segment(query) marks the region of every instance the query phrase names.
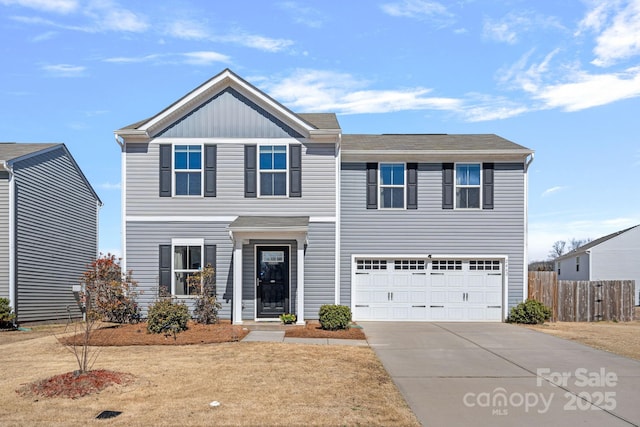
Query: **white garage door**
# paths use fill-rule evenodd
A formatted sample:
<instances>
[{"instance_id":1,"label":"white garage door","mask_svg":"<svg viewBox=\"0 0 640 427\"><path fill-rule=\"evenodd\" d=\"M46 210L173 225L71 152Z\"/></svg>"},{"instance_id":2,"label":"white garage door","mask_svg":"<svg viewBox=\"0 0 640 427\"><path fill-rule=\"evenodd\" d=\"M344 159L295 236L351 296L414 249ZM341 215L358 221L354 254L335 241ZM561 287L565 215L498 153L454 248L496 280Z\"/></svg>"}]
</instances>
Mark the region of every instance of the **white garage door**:
<instances>
[{"instance_id":1,"label":"white garage door","mask_svg":"<svg viewBox=\"0 0 640 427\"><path fill-rule=\"evenodd\" d=\"M473 321L500 321L502 309L503 268L501 260L475 259L456 260L404 259L356 259L354 267L355 271L354 296L354 320L396 320Z\"/></svg>"}]
</instances>

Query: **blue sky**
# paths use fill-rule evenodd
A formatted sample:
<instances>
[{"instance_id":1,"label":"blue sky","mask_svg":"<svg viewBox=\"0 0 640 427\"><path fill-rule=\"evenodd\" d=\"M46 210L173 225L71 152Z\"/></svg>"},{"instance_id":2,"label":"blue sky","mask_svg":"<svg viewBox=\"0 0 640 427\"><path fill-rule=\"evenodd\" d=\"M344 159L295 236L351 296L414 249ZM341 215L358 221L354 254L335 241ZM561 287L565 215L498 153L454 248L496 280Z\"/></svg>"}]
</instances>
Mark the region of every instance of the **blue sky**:
<instances>
[{"instance_id":1,"label":"blue sky","mask_svg":"<svg viewBox=\"0 0 640 427\"><path fill-rule=\"evenodd\" d=\"M545 259L554 241L575 238L594 238L640 223L640 192L634 184L640 172L640 0L618 1L461 0L452 2L423 0L222 1L0 0L1 65L0 70L0 140L20 142L65 142L105 204L100 213L100 250L120 253L120 153L112 131L155 114L227 67L296 112L337 112L344 133L495 133L537 151L529 175L529 247L531 260Z\"/></svg>"}]
</instances>

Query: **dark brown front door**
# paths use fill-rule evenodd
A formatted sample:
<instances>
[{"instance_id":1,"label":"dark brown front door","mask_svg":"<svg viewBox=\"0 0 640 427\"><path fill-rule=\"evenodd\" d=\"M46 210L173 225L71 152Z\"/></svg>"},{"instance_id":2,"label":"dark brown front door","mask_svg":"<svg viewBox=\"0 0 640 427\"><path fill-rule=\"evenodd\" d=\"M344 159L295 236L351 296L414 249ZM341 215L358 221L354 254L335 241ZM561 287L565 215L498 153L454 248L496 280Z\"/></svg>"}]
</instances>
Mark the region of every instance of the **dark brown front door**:
<instances>
[{"instance_id":1,"label":"dark brown front door","mask_svg":"<svg viewBox=\"0 0 640 427\"><path fill-rule=\"evenodd\" d=\"M256 292L257 314L257 318L276 318L281 314L289 312L289 246L257 246L257 252L256 267L257 275Z\"/></svg>"}]
</instances>

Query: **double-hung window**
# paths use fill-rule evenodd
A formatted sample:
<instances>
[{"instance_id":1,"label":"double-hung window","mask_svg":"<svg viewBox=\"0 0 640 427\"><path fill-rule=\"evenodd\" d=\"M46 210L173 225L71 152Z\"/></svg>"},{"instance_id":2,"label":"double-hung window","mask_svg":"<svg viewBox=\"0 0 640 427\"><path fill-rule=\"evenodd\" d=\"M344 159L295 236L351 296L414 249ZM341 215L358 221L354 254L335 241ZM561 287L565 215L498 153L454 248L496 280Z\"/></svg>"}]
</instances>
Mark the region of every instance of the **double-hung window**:
<instances>
[{"instance_id":1,"label":"double-hung window","mask_svg":"<svg viewBox=\"0 0 640 427\"><path fill-rule=\"evenodd\" d=\"M174 194L180 196L198 196L202 195L202 146L198 145L174 145L174 180L175 190Z\"/></svg>"},{"instance_id":2,"label":"double-hung window","mask_svg":"<svg viewBox=\"0 0 640 427\"><path fill-rule=\"evenodd\" d=\"M287 196L287 145L266 145L259 147L260 196Z\"/></svg>"},{"instance_id":3,"label":"double-hung window","mask_svg":"<svg viewBox=\"0 0 640 427\"><path fill-rule=\"evenodd\" d=\"M201 270L203 257L203 242L200 240L194 240L192 241L178 241L173 243L173 287L172 294L178 296L187 296L199 292L198 285L189 284L189 277Z\"/></svg>"},{"instance_id":4,"label":"double-hung window","mask_svg":"<svg viewBox=\"0 0 640 427\"><path fill-rule=\"evenodd\" d=\"M479 209L481 206L481 164L456 164L455 171L455 184L456 208L461 209Z\"/></svg>"},{"instance_id":5,"label":"double-hung window","mask_svg":"<svg viewBox=\"0 0 640 427\"><path fill-rule=\"evenodd\" d=\"M379 166L379 180L380 208L387 209L405 209L405 165L401 163L381 163Z\"/></svg>"}]
</instances>

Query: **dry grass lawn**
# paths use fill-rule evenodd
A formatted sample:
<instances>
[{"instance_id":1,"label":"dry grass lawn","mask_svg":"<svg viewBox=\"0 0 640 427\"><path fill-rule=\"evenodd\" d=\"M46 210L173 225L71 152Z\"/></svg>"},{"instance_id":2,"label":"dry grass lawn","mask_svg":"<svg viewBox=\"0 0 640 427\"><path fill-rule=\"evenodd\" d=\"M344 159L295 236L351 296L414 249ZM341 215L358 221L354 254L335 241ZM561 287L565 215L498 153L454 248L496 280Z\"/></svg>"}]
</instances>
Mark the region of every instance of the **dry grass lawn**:
<instances>
[{"instance_id":1,"label":"dry grass lawn","mask_svg":"<svg viewBox=\"0 0 640 427\"><path fill-rule=\"evenodd\" d=\"M577 341L592 347L618 354L623 356L640 360L640 308L636 307L636 311L635 320L631 322L612 322L608 321L598 322L557 322L527 327L563 338Z\"/></svg>"},{"instance_id":2,"label":"dry grass lawn","mask_svg":"<svg viewBox=\"0 0 640 427\"><path fill-rule=\"evenodd\" d=\"M415 426L419 424L372 350L367 347L324 346L277 343L232 343L179 346L127 346L95 348L101 351L93 368L132 373L137 377L131 385L113 386L99 393L78 399L21 397L15 392L21 385L76 369L75 358L53 335L17 342L7 342L5 333L0 333L0 364L3 374L0 380L0 392L3 397L0 407L0 426L49 425L288 425L356 425ZM94 419L103 410L123 411L121 415L108 421ZM220 401L222 405L214 409L208 405L213 401Z\"/></svg>"}]
</instances>

